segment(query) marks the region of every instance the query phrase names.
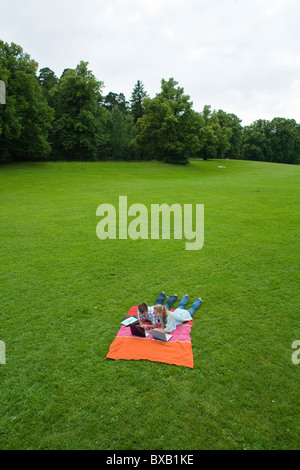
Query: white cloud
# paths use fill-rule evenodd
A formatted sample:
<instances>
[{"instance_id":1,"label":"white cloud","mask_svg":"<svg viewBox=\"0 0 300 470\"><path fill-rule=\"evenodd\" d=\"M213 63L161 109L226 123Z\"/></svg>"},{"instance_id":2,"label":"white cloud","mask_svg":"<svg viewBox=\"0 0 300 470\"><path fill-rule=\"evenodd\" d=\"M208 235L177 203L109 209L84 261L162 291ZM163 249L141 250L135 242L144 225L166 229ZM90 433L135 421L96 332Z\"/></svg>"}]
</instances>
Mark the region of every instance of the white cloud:
<instances>
[{"instance_id":1,"label":"white cloud","mask_svg":"<svg viewBox=\"0 0 300 470\"><path fill-rule=\"evenodd\" d=\"M213 48L208 46L202 46L204 47L192 48L187 51L187 60L191 62L197 62L208 59L212 54Z\"/></svg>"},{"instance_id":2,"label":"white cloud","mask_svg":"<svg viewBox=\"0 0 300 470\"><path fill-rule=\"evenodd\" d=\"M163 5L164 2L160 0L139 0L141 1L137 3L139 3L143 6L146 12L150 14L157 13L162 9Z\"/></svg>"},{"instance_id":3,"label":"white cloud","mask_svg":"<svg viewBox=\"0 0 300 470\"><path fill-rule=\"evenodd\" d=\"M142 80L151 97L160 91L160 80L173 76L191 97L195 109L200 110L206 103L236 114L246 123L267 116L271 118L279 113L284 117L293 117L300 123L300 96L296 85L300 72L300 56L298 50L300 35L298 23L300 11L300 2L296 0L112 0L50 0L11 0L4 4L1 13L2 28L1 39L19 44L43 67L50 66L59 77L65 67L75 67L80 60L86 60L96 77L105 83L105 91L124 92L128 99L137 80Z\"/></svg>"},{"instance_id":4,"label":"white cloud","mask_svg":"<svg viewBox=\"0 0 300 470\"><path fill-rule=\"evenodd\" d=\"M267 18L276 16L289 5L295 4L295 0L256 0L255 2L259 8L260 8L261 12L260 16L263 18Z\"/></svg>"}]
</instances>

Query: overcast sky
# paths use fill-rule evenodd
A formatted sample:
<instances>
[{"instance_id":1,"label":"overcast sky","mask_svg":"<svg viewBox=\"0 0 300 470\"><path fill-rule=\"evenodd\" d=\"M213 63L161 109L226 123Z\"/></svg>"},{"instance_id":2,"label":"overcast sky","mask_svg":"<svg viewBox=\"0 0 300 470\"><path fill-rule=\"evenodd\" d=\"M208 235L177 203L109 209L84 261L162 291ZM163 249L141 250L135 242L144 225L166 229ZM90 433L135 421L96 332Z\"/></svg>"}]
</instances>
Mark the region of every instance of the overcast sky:
<instances>
[{"instance_id":1,"label":"overcast sky","mask_svg":"<svg viewBox=\"0 0 300 470\"><path fill-rule=\"evenodd\" d=\"M205 104L237 115L245 126L258 119L271 119L275 117L295 118L300 124L300 0L70 0L0 0L1 40L18 44L39 64L39 68L50 67L59 78L65 68L75 68L80 60L87 61L96 78L104 82L104 95L109 92L124 93L128 100L137 81L141 80L152 98L159 92L161 79L173 77L190 97L195 111L201 111Z\"/></svg>"}]
</instances>

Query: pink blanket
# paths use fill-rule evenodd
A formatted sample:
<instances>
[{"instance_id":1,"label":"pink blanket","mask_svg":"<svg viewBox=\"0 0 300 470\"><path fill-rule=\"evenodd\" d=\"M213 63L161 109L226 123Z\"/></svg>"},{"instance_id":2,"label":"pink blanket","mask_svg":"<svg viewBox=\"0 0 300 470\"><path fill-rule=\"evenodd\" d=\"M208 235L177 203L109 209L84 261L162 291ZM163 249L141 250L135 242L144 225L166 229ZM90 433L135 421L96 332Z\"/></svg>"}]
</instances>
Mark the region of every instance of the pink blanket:
<instances>
[{"instance_id":1,"label":"pink blanket","mask_svg":"<svg viewBox=\"0 0 300 470\"><path fill-rule=\"evenodd\" d=\"M131 360L139 360L144 359L152 361L178 365L193 368L193 357L190 334L193 320L178 326L172 333L172 338L167 342L160 341L153 339L152 334L145 338L133 336L129 327L122 325L118 332L116 337L111 345L106 358L118 360L120 359ZM137 316L137 306L133 306L129 311L127 316Z\"/></svg>"}]
</instances>

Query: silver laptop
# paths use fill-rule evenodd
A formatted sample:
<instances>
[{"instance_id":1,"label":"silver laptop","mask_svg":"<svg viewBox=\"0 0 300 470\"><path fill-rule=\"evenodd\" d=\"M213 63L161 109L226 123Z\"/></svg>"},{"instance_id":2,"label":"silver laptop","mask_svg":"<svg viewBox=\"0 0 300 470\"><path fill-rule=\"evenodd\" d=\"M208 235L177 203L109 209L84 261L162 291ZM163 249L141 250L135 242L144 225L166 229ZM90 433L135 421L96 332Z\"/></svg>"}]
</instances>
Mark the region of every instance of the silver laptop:
<instances>
[{"instance_id":1,"label":"silver laptop","mask_svg":"<svg viewBox=\"0 0 300 470\"><path fill-rule=\"evenodd\" d=\"M159 331L155 329L152 329L151 331L153 338L158 340L165 341L169 341L172 337L174 335L164 333L164 332Z\"/></svg>"}]
</instances>

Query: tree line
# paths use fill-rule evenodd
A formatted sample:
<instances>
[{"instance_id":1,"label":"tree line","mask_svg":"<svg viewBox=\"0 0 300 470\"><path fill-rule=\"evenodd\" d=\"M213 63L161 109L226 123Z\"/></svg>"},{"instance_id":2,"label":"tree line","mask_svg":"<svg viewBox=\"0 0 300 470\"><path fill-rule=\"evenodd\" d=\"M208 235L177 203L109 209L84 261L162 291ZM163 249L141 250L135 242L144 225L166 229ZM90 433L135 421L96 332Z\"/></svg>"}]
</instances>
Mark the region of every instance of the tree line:
<instances>
[{"instance_id":1,"label":"tree line","mask_svg":"<svg viewBox=\"0 0 300 470\"><path fill-rule=\"evenodd\" d=\"M161 80L161 91L153 98L149 97L142 82L138 80L128 101L123 93L103 93L104 84L88 69L88 62L81 61L75 69L66 68L59 79L49 67L38 70L38 65L19 45L0 42L0 79L6 83L6 104L0 106L0 162L44 160L95 160L159 160L169 163L186 164L192 158L210 159L215 158L229 158L300 164L300 125L293 119L275 118L271 121L259 120L244 128L239 118L222 110L213 110L207 104L200 113L193 110L190 98L173 78Z\"/></svg>"}]
</instances>

